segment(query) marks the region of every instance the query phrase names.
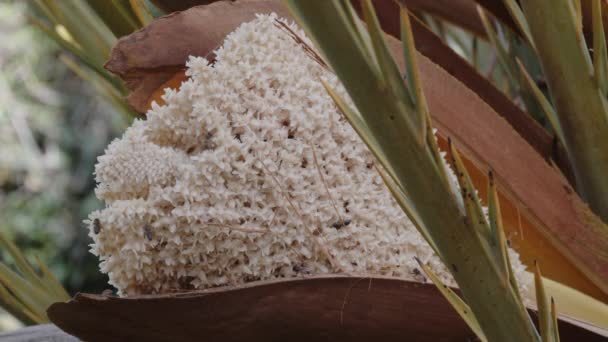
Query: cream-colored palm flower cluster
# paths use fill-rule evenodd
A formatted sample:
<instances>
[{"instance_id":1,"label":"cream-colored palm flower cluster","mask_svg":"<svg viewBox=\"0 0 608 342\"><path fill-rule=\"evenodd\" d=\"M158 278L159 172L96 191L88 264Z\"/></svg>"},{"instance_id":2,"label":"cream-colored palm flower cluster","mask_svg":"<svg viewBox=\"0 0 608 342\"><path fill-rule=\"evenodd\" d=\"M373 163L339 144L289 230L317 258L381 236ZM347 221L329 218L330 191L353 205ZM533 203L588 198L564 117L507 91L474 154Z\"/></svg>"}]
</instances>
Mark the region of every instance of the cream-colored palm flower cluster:
<instances>
[{"instance_id":1,"label":"cream-colored palm flower cluster","mask_svg":"<svg viewBox=\"0 0 608 342\"><path fill-rule=\"evenodd\" d=\"M337 109L319 81L323 79L346 96L335 76L311 58L286 30L281 28L274 15L264 15L242 25L225 39L212 66L204 58L191 57L187 65L189 78L178 91L167 90L164 96L166 106L153 105L145 120L136 120L121 138L111 143L96 166L97 196L106 202L106 208L92 213L88 222L93 240L92 252L100 257L102 270L123 295L153 293L236 284L257 280L341 272L393 276L422 281L414 256L431 266L445 282L452 284L451 277L394 200L380 177L372 154ZM524 269L515 255L513 262L517 273ZM301 37L305 36L296 26L288 25Z\"/></svg>"}]
</instances>

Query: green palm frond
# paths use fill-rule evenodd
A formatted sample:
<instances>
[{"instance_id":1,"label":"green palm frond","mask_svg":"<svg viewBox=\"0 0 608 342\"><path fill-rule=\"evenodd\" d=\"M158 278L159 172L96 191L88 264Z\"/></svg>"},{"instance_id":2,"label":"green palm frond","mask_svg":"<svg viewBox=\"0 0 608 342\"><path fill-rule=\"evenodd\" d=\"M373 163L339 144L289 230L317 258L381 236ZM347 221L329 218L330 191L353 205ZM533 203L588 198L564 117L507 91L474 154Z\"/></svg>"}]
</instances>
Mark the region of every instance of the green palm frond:
<instances>
[{"instance_id":1,"label":"green palm frond","mask_svg":"<svg viewBox=\"0 0 608 342\"><path fill-rule=\"evenodd\" d=\"M76 57L76 62L70 59L62 58L69 68L86 81L91 84L120 112L128 118L134 118L136 114L123 99L128 95L128 90L122 81L103 68L104 63L108 60L112 48L120 36L128 34L150 23L155 17L162 13L147 0L114 0L110 1L90 0L85 1L77 0L36 0L31 3L35 10L29 19L31 24L37 27L59 44L62 48Z\"/></svg>"},{"instance_id":2,"label":"green palm frond","mask_svg":"<svg viewBox=\"0 0 608 342\"><path fill-rule=\"evenodd\" d=\"M592 61L582 29L580 9L576 4L580 1L564 0L547 1L541 0L521 0L521 10L530 29L530 35L542 66L547 82L568 155L573 167L578 191L589 204L592 210L606 222L608 222L608 182L604 179L608 173L608 109L606 94L607 64L605 36L601 19L601 0L593 0L593 19L594 55Z\"/></svg>"},{"instance_id":3,"label":"green palm frond","mask_svg":"<svg viewBox=\"0 0 608 342\"><path fill-rule=\"evenodd\" d=\"M380 161L389 179L387 183L405 212L416 222L421 232L436 249L452 273L484 336L490 341L538 341L539 336L527 314L518 292L507 256L504 234L499 220L498 204L494 203L490 209L491 222L487 222L478 198L456 149L451 147L451 160L460 185L460 193L454 193L448 181L448 172L439 153L433 133L430 118L417 72L416 55L406 10L402 9L401 15L403 48L405 60L405 81L401 76L377 21L371 1L362 1L363 13L368 30L362 29L348 1L318 1L288 0L287 3L297 19L310 35L347 90L356 108L351 108L335 91L329 90L335 102Z\"/></svg>"},{"instance_id":4,"label":"green palm frond","mask_svg":"<svg viewBox=\"0 0 608 342\"><path fill-rule=\"evenodd\" d=\"M51 273L48 268L41 260L37 259L39 271L33 267L14 243L3 234L0 234L0 250L5 250L14 262L15 270L0 262L0 302L3 308L25 324L40 324L49 322L46 312L47 308L54 302L70 300L69 294Z\"/></svg>"}]
</instances>

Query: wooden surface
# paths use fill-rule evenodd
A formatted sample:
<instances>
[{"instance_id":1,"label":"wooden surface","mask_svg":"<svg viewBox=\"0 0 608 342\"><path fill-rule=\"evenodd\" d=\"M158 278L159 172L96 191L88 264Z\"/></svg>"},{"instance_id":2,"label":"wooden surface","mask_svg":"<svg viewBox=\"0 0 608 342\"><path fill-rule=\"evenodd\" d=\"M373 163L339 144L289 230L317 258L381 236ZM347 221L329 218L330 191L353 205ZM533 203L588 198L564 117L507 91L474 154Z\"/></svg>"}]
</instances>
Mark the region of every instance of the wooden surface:
<instances>
[{"instance_id":1,"label":"wooden surface","mask_svg":"<svg viewBox=\"0 0 608 342\"><path fill-rule=\"evenodd\" d=\"M54 303L48 311L50 319L65 331L86 341L349 341L468 341L474 336L433 285L414 283L392 278L376 278L329 275L320 277L258 282L236 287L215 289L177 294L121 298L98 295L80 294L68 303ZM559 322L563 341L603 341L598 336L565 322Z\"/></svg>"},{"instance_id":2,"label":"wooden surface","mask_svg":"<svg viewBox=\"0 0 608 342\"><path fill-rule=\"evenodd\" d=\"M52 324L46 324L44 325L40 325L28 327L5 333L0 333L0 341L5 342L78 342L80 340L64 332Z\"/></svg>"}]
</instances>

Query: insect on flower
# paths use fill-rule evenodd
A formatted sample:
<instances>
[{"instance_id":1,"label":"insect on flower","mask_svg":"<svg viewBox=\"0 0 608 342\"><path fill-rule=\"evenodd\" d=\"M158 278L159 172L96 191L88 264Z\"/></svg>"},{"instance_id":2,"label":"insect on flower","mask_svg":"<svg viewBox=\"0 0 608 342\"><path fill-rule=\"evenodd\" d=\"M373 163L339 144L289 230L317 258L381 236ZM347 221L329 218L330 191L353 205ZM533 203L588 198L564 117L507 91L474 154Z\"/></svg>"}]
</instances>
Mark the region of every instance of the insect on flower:
<instances>
[{"instance_id":1,"label":"insect on flower","mask_svg":"<svg viewBox=\"0 0 608 342\"><path fill-rule=\"evenodd\" d=\"M299 274L306 275L311 274L311 270L303 264L301 263L294 265L292 269L293 269L293 271Z\"/></svg>"},{"instance_id":2,"label":"insect on flower","mask_svg":"<svg viewBox=\"0 0 608 342\"><path fill-rule=\"evenodd\" d=\"M422 273L418 268L414 268L411 273L414 277L414 278L423 283L427 282L426 281L426 278L424 274L422 274Z\"/></svg>"},{"instance_id":3,"label":"insect on flower","mask_svg":"<svg viewBox=\"0 0 608 342\"><path fill-rule=\"evenodd\" d=\"M97 218L95 218L93 222L93 230L95 235L99 234L99 231L100 233L102 227L99 219Z\"/></svg>"},{"instance_id":4,"label":"insect on flower","mask_svg":"<svg viewBox=\"0 0 608 342\"><path fill-rule=\"evenodd\" d=\"M352 221L349 219L345 219L347 220L341 220L332 224L332 227L336 229L339 229L345 226L348 226Z\"/></svg>"},{"instance_id":5,"label":"insect on flower","mask_svg":"<svg viewBox=\"0 0 608 342\"><path fill-rule=\"evenodd\" d=\"M149 225L145 224L143 228L144 237L148 240L150 241L153 240L153 233Z\"/></svg>"}]
</instances>

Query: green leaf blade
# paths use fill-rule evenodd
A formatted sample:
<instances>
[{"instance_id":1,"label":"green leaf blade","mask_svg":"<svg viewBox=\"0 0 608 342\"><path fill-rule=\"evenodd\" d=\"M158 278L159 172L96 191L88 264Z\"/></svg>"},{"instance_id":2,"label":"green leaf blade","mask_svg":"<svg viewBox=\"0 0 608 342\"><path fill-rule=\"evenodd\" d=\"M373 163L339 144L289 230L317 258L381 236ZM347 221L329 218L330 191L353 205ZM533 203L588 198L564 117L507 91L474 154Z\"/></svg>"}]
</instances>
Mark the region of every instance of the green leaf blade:
<instances>
[{"instance_id":1,"label":"green leaf blade","mask_svg":"<svg viewBox=\"0 0 608 342\"><path fill-rule=\"evenodd\" d=\"M320 49L348 92L355 105L366 128L365 134L372 135L364 138L374 142L380 149L384 159L380 161L392 174L414 206L413 210L423 223L459 286L466 301L474 313L488 340L497 341L535 341L537 335L522 303L510 288L505 291L503 277L486 242L476 230L463 220L464 214L450 186L442 180L446 172L444 165L438 165L437 150L432 151L434 137L425 130L426 139L421 142L418 130L412 128L403 118L422 114L405 112L406 108L392 101L399 89L382 82L390 75L379 75L375 62L366 59L367 55L378 55L378 51L363 52L359 50L362 45L357 43L358 35L344 8L351 3L344 1L320 1L286 0L294 16Z\"/></svg>"},{"instance_id":2,"label":"green leaf blade","mask_svg":"<svg viewBox=\"0 0 608 342\"><path fill-rule=\"evenodd\" d=\"M433 282L440 292L452 306L469 327L481 341L487 341L479 323L473 314L470 308L451 288L444 284L434 272L426 265L416 258L417 262L429 279Z\"/></svg>"},{"instance_id":3,"label":"green leaf blade","mask_svg":"<svg viewBox=\"0 0 608 342\"><path fill-rule=\"evenodd\" d=\"M521 0L521 4L532 34L561 127L568 152L575 174L577 190L597 215L608 223L608 183L605 178L608 173L608 117L608 106L604 93L594 78L594 72L585 40L577 26L575 10L571 0Z\"/></svg>"}]
</instances>

